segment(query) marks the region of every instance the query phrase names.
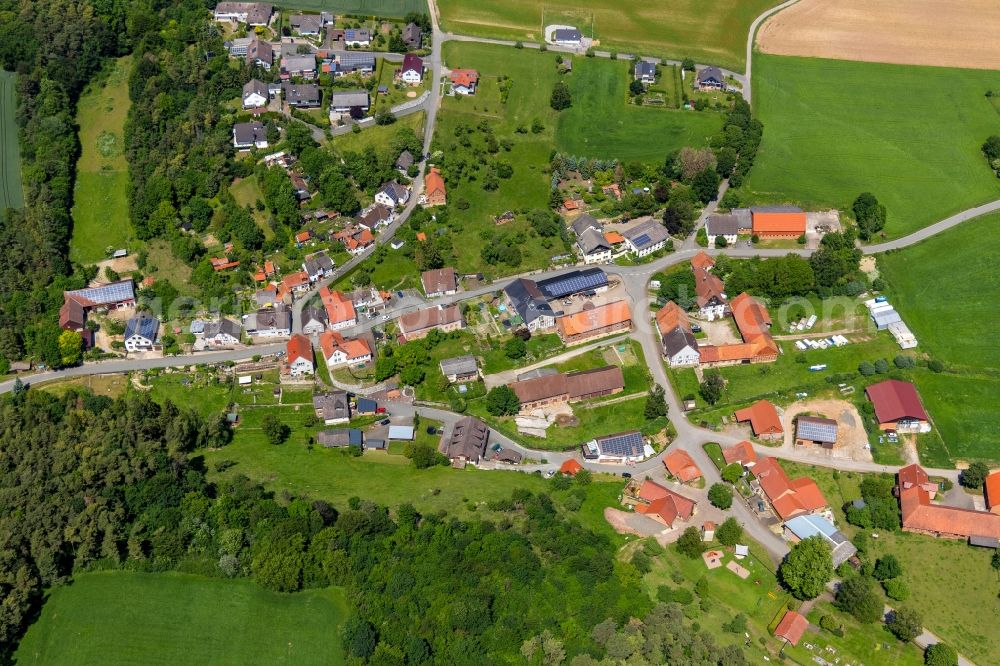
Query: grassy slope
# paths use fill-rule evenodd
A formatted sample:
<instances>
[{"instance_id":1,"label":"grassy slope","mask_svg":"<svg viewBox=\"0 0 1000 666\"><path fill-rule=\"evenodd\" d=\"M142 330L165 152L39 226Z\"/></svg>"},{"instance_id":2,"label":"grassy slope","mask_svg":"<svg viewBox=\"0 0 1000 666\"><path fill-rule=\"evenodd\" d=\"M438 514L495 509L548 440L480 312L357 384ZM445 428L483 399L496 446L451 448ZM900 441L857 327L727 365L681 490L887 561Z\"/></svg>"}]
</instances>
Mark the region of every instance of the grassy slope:
<instances>
[{"instance_id":1,"label":"grassy slope","mask_svg":"<svg viewBox=\"0 0 1000 666\"><path fill-rule=\"evenodd\" d=\"M401 17L410 12L427 12L427 6L425 0L291 0L281 5L287 9L299 9L315 11L331 11L337 13L355 14L367 16L394 17Z\"/></svg>"},{"instance_id":2,"label":"grassy slope","mask_svg":"<svg viewBox=\"0 0 1000 666\"><path fill-rule=\"evenodd\" d=\"M72 585L57 588L45 604L40 619L27 631L14 660L21 664L38 663L81 664L114 663L172 664L183 663L241 664L253 663L322 664L344 664L337 628L348 612L342 590L333 588L292 594L273 593L245 580L222 580L175 573L149 574L110 572L77 575Z\"/></svg>"},{"instance_id":3,"label":"grassy slope","mask_svg":"<svg viewBox=\"0 0 1000 666\"><path fill-rule=\"evenodd\" d=\"M124 124L130 104L128 96L128 78L131 60L126 56L108 65L111 70L107 78L90 87L80 99L77 117L81 150L74 196L75 204L73 210L74 227L71 242L71 259L81 262L95 262L105 258L105 247L125 247L132 238L126 195L128 181L127 164L124 154Z\"/></svg>"},{"instance_id":4,"label":"grassy slope","mask_svg":"<svg viewBox=\"0 0 1000 666\"><path fill-rule=\"evenodd\" d=\"M18 139L18 130L15 118L16 103L15 94L16 75L12 72L0 71L0 156L3 167L0 173L0 214L7 208L19 208L23 206L23 194L21 186L20 157Z\"/></svg>"},{"instance_id":5,"label":"grassy slope","mask_svg":"<svg viewBox=\"0 0 1000 666\"><path fill-rule=\"evenodd\" d=\"M600 47L680 59L685 57L734 69L743 69L746 38L751 21L765 9L779 3L775 0L675 0L657 3L628 0L612 3L595 0L547 0L544 4L547 23L575 23L588 37L591 33L591 17L594 25L594 36L600 40ZM470 0L437 0L444 30L463 34L541 41L542 4L532 0L505 0L501 2L474 2Z\"/></svg>"},{"instance_id":6,"label":"grassy slope","mask_svg":"<svg viewBox=\"0 0 1000 666\"><path fill-rule=\"evenodd\" d=\"M881 273L889 283L891 300L919 341L919 349L944 362L949 372L941 374L922 372L916 375L923 399L952 457L981 457L992 461L1000 460L1000 435L995 426L995 397L1000 391L1000 351L993 333L997 299L1000 299L1000 280L989 254L982 251L1000 240L1000 215L993 214L970 221L911 248L880 256L878 262Z\"/></svg>"},{"instance_id":7,"label":"grassy slope","mask_svg":"<svg viewBox=\"0 0 1000 666\"><path fill-rule=\"evenodd\" d=\"M377 151L386 149L401 127L411 127L419 138L423 136L425 115L422 111L400 118L391 125L383 126L375 125L356 133L350 132L333 138L331 145L339 152L362 152L372 147Z\"/></svg>"},{"instance_id":8,"label":"grassy slope","mask_svg":"<svg viewBox=\"0 0 1000 666\"><path fill-rule=\"evenodd\" d=\"M557 147L562 151L577 155L626 161L640 160L660 164L667 153L685 146L703 146L722 126L722 115L714 112L696 112L627 105L627 86L631 79L631 63L595 58L575 58L573 74L567 77L573 98L573 105L561 114L556 136Z\"/></svg>"},{"instance_id":9,"label":"grassy slope","mask_svg":"<svg viewBox=\"0 0 1000 666\"><path fill-rule=\"evenodd\" d=\"M748 186L755 199L763 201L796 201L808 206L848 208L859 193L870 190L887 206L889 218L885 234L898 237L974 205L1000 197L1000 183L987 168L979 149L984 138L997 129L1000 119L983 94L989 89L1000 89L1000 72L905 66L772 56L756 54L754 74L755 110L765 127L763 141Z\"/></svg>"}]
</instances>

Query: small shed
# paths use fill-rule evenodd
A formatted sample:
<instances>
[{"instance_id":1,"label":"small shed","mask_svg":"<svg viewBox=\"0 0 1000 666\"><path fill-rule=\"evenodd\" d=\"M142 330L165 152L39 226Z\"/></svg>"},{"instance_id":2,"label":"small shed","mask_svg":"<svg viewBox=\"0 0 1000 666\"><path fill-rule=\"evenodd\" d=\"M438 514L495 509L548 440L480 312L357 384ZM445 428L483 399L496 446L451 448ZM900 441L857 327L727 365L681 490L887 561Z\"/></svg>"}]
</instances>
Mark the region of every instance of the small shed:
<instances>
[{"instance_id":1,"label":"small shed","mask_svg":"<svg viewBox=\"0 0 1000 666\"><path fill-rule=\"evenodd\" d=\"M748 545L736 544L734 554L737 559L743 559L749 555L749 549Z\"/></svg>"},{"instance_id":2,"label":"small shed","mask_svg":"<svg viewBox=\"0 0 1000 666\"><path fill-rule=\"evenodd\" d=\"M244 386L252 384L253 378L249 375L238 376L238 386Z\"/></svg>"},{"instance_id":3,"label":"small shed","mask_svg":"<svg viewBox=\"0 0 1000 666\"><path fill-rule=\"evenodd\" d=\"M414 426L393 425L389 425L388 440L399 440L412 441L414 438Z\"/></svg>"},{"instance_id":4,"label":"small shed","mask_svg":"<svg viewBox=\"0 0 1000 666\"><path fill-rule=\"evenodd\" d=\"M358 414L372 414L376 413L377 407L377 402L369 398L357 398L356 410Z\"/></svg>"},{"instance_id":5,"label":"small shed","mask_svg":"<svg viewBox=\"0 0 1000 666\"><path fill-rule=\"evenodd\" d=\"M992 537L976 536L969 536L969 545L978 547L996 549L1000 549L1000 539Z\"/></svg>"},{"instance_id":6,"label":"small shed","mask_svg":"<svg viewBox=\"0 0 1000 666\"><path fill-rule=\"evenodd\" d=\"M383 439L365 439L364 443L363 448L367 450L386 450L386 441Z\"/></svg>"}]
</instances>

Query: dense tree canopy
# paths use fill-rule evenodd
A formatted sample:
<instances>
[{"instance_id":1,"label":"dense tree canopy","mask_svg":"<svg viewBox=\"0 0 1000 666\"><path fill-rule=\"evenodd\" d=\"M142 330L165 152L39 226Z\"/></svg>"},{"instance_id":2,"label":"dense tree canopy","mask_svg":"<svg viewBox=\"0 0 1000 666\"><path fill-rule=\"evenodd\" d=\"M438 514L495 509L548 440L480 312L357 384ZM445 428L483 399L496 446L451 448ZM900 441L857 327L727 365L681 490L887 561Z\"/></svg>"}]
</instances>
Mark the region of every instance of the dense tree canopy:
<instances>
[{"instance_id":1,"label":"dense tree canopy","mask_svg":"<svg viewBox=\"0 0 1000 666\"><path fill-rule=\"evenodd\" d=\"M820 595L833 575L833 571L830 546L819 536L805 539L795 544L779 568L779 577L797 599L812 599Z\"/></svg>"}]
</instances>

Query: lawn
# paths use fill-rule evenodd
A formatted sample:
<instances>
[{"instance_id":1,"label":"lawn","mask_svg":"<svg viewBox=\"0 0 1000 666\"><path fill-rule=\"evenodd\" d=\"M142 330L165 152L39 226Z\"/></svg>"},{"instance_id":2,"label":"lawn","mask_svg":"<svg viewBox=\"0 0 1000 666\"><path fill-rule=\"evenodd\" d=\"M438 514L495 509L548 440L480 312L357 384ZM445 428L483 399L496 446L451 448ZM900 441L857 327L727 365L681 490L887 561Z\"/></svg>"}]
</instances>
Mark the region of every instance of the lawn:
<instances>
[{"instance_id":1,"label":"lawn","mask_svg":"<svg viewBox=\"0 0 1000 666\"><path fill-rule=\"evenodd\" d=\"M21 184L20 159L17 124L15 119L16 103L15 91L16 77L14 73L0 70L0 155L2 167L0 171L0 214L7 208L21 208L23 204L23 193Z\"/></svg>"},{"instance_id":2,"label":"lawn","mask_svg":"<svg viewBox=\"0 0 1000 666\"><path fill-rule=\"evenodd\" d=\"M103 572L76 575L72 584L56 588L46 602L38 620L29 628L16 654L16 664L87 664L110 663L176 664L183 663L241 664L251 663L290 664L344 664L338 628L347 615L346 597L339 587L288 594L270 592L247 580L227 580L175 573L148 574L121 572Z\"/></svg>"},{"instance_id":3,"label":"lawn","mask_svg":"<svg viewBox=\"0 0 1000 666\"><path fill-rule=\"evenodd\" d=\"M834 616L843 627L845 636L838 637L825 630L809 634L798 646L785 648L784 654L792 660L805 666L814 666L816 657L828 660L837 659L851 663L863 663L870 666L920 666L924 663L922 650L912 643L902 644L880 624L861 624L848 614L838 612L831 603L820 600L806 616L815 627L824 615ZM809 650L807 643L813 647Z\"/></svg>"},{"instance_id":4,"label":"lawn","mask_svg":"<svg viewBox=\"0 0 1000 666\"><path fill-rule=\"evenodd\" d=\"M922 397L934 423L939 428L950 456L960 458L977 457L1000 462L1000 435L995 426L995 397L1000 391L1000 349L993 335L996 305L1000 295L1000 280L989 254L981 250L1000 240L1000 215L994 214L972 220L912 247L879 256L878 265L882 276L889 285L889 298L918 339L918 349L943 362L948 370L944 373L919 372L915 374Z\"/></svg>"},{"instance_id":5,"label":"lawn","mask_svg":"<svg viewBox=\"0 0 1000 666\"><path fill-rule=\"evenodd\" d=\"M628 104L627 84L632 81L632 63L596 58L575 58L573 73L566 77L572 94L572 106L561 113L556 134L556 143L559 150L573 155L604 159L616 158L624 162L637 161L662 164L666 154L685 146L699 147L707 145L709 138L722 128L723 114L707 110L703 112L645 107Z\"/></svg>"},{"instance_id":6,"label":"lawn","mask_svg":"<svg viewBox=\"0 0 1000 666\"><path fill-rule=\"evenodd\" d=\"M557 76L553 55L486 44L448 42L444 46L445 61L450 68L476 68L481 76L476 96L468 98L459 96L445 98L438 116L435 143L451 149L459 126L477 127L483 121L492 127L498 140L511 139L511 152L502 151L496 156L514 166L512 178L500 180L499 189L486 191L478 181L464 181L458 186L449 189L449 225L453 230L453 243L458 256L455 268L461 273L481 272L489 279L549 266L552 256L563 254L566 250L558 239L529 240L518 245L523 258L518 266L484 264L480 253L496 231L505 234L523 234L530 239L533 233L526 219L521 217L501 227L494 225L493 218L508 210L548 209L551 176L547 172L558 116L549 106L549 98ZM506 104L500 101L498 76L510 76L511 86ZM546 128L538 133L515 133L518 127L529 128L536 119Z\"/></svg>"},{"instance_id":7,"label":"lawn","mask_svg":"<svg viewBox=\"0 0 1000 666\"><path fill-rule=\"evenodd\" d=\"M329 11L339 14L349 14L368 17L375 16L386 18L391 17L402 17L411 12L427 12L427 6L425 0L291 0L281 5L286 9L298 9L320 11Z\"/></svg>"},{"instance_id":8,"label":"lawn","mask_svg":"<svg viewBox=\"0 0 1000 666\"><path fill-rule=\"evenodd\" d=\"M1000 88L1000 72L923 67L773 56L756 54L753 106L765 129L758 156L745 189L755 202L795 202L809 208L849 208L859 193L871 190L888 209L887 237L900 237L969 207L1000 197L1000 183L988 168L979 148L986 137L998 129L998 116L983 93Z\"/></svg>"},{"instance_id":9,"label":"lawn","mask_svg":"<svg viewBox=\"0 0 1000 666\"><path fill-rule=\"evenodd\" d=\"M506 0L502 2L475 2L471 0L438 0L443 31L480 36L542 41L542 26L549 24L569 24L578 26L586 37L592 36L601 42L597 48L678 59L689 57L701 62L742 70L744 66L746 41L749 27L755 17L771 6L778 4L776 0L674 0L662 3L650 3L632 0L611 3L598 0L552 0L542 3L531 0Z\"/></svg>"},{"instance_id":10,"label":"lawn","mask_svg":"<svg viewBox=\"0 0 1000 666\"><path fill-rule=\"evenodd\" d=\"M190 283L192 269L173 254L169 243L165 240L154 240L147 245L147 262L146 267L142 272L146 275L154 276L158 280L166 280L177 289L180 294L186 296L196 296L199 292L197 288Z\"/></svg>"},{"instance_id":11,"label":"lawn","mask_svg":"<svg viewBox=\"0 0 1000 666\"><path fill-rule=\"evenodd\" d=\"M78 161L72 214L74 222L70 248L71 259L80 262L95 262L106 258L106 248L127 248L133 238L126 197L128 182L127 164L124 153L124 125L130 104L128 93L128 78L131 65L130 56L108 62L107 71L91 84L80 98L77 116L81 154Z\"/></svg>"},{"instance_id":12,"label":"lawn","mask_svg":"<svg viewBox=\"0 0 1000 666\"><path fill-rule=\"evenodd\" d=\"M235 181L230 187L230 191L239 206L243 207L248 206L253 210L253 216L256 223L261 229L265 237L270 240L274 235L274 230L267 224L268 215L267 211L260 211L255 208L258 201L263 202L264 197L255 174L245 178Z\"/></svg>"},{"instance_id":13,"label":"lawn","mask_svg":"<svg viewBox=\"0 0 1000 666\"><path fill-rule=\"evenodd\" d=\"M363 152L370 148L380 151L386 149L401 127L411 127L418 137L423 137L425 115L422 111L399 118L395 123L388 125L374 125L357 132L350 132L334 137L331 145L339 152Z\"/></svg>"},{"instance_id":14,"label":"lawn","mask_svg":"<svg viewBox=\"0 0 1000 666\"><path fill-rule=\"evenodd\" d=\"M627 340L604 347L600 347L586 352L554 366L559 372L570 372L588 370L613 365L621 366L625 382L624 394L629 394L648 391L652 382L640 343L635 340ZM619 350L624 347L624 351Z\"/></svg>"}]
</instances>

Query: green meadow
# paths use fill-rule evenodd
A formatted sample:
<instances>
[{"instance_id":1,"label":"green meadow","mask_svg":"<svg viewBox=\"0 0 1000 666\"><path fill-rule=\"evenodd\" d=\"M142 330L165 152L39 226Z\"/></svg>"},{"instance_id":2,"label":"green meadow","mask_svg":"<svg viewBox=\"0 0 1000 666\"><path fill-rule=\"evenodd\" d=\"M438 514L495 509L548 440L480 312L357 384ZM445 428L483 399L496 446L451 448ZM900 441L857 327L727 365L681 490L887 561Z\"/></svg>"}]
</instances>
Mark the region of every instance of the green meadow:
<instances>
[{"instance_id":1,"label":"green meadow","mask_svg":"<svg viewBox=\"0 0 1000 666\"><path fill-rule=\"evenodd\" d=\"M745 44L750 25L755 17L771 6L778 4L778 0L670 0L656 3L628 0L612 3L596 0L551 0L541 3L531 0L505 0L501 2L475 2L471 0L437 0L443 30L460 34L521 40L542 41L544 25L559 24L575 25L587 36L598 40L597 48L679 59L690 57L700 63L713 64L740 71L745 65Z\"/></svg>"},{"instance_id":2,"label":"green meadow","mask_svg":"<svg viewBox=\"0 0 1000 666\"><path fill-rule=\"evenodd\" d=\"M337 587L285 595L264 589L247 580L227 580L175 573L102 572L76 575L72 583L52 590L39 617L23 638L13 661L19 664L233 664L345 664L338 628L348 613L343 591Z\"/></svg>"},{"instance_id":3,"label":"green meadow","mask_svg":"<svg viewBox=\"0 0 1000 666\"><path fill-rule=\"evenodd\" d=\"M794 202L808 208L849 208L859 193L870 190L887 206L888 221L884 232L888 238L900 237L960 211L1000 197L1000 182L987 166L979 148L987 136L1000 130L1000 117L985 95L986 91L1000 89L1000 72L812 59L755 54L753 106L765 129L756 161L745 189L753 200L760 202Z\"/></svg>"},{"instance_id":4,"label":"green meadow","mask_svg":"<svg viewBox=\"0 0 1000 666\"><path fill-rule=\"evenodd\" d=\"M402 17L411 12L427 12L427 4L422 0L291 0L281 6L285 9L296 9L316 11L328 11L338 14L348 14L364 16L393 17Z\"/></svg>"},{"instance_id":5,"label":"green meadow","mask_svg":"<svg viewBox=\"0 0 1000 666\"><path fill-rule=\"evenodd\" d=\"M79 100L77 117L81 153L78 163L72 214L74 222L70 250L71 258L76 262L90 263L106 259L106 247L125 248L133 238L127 205L128 167L124 153L124 125L130 104L128 93L128 79L131 63L130 57L123 57L106 65L108 71L89 86Z\"/></svg>"}]
</instances>

